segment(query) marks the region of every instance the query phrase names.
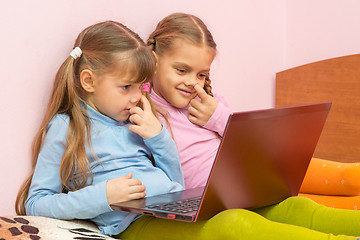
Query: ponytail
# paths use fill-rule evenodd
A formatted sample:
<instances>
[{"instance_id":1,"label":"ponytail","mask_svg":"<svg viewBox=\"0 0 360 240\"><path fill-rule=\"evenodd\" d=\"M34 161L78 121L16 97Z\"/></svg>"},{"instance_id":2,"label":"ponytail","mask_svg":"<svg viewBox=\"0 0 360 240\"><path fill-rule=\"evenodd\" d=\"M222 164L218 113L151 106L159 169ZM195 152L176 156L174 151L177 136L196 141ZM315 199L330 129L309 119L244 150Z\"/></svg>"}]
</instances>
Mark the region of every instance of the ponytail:
<instances>
[{"instance_id":1,"label":"ponytail","mask_svg":"<svg viewBox=\"0 0 360 240\"><path fill-rule=\"evenodd\" d=\"M81 179L75 179L71 173L74 171L79 172L89 172L90 167L86 157L85 148L85 128L89 133L90 125L86 112L83 109L76 90L78 87L73 84L75 82L74 63L75 59L72 57L68 57L62 65L56 75L52 93L46 112L45 116L39 130L35 136L32 148L32 170L30 176L25 180L18 193L15 205L15 210L18 215L26 215L25 206L25 202L28 196L29 190L37 161L38 156L42 147L46 132L46 128L54 116L59 113L68 114L70 118L69 128L67 136L67 144L60 168L60 173L62 184L66 188L74 190L85 185L87 178L80 174ZM78 163L74 167L74 163L73 159L77 159ZM75 187L75 188L70 185L70 181ZM87 141L90 143L89 136Z\"/></svg>"},{"instance_id":2,"label":"ponytail","mask_svg":"<svg viewBox=\"0 0 360 240\"><path fill-rule=\"evenodd\" d=\"M204 87L203 87L206 93L211 96L213 97L212 89L211 85L211 81L209 77L206 77L205 80Z\"/></svg>"}]
</instances>

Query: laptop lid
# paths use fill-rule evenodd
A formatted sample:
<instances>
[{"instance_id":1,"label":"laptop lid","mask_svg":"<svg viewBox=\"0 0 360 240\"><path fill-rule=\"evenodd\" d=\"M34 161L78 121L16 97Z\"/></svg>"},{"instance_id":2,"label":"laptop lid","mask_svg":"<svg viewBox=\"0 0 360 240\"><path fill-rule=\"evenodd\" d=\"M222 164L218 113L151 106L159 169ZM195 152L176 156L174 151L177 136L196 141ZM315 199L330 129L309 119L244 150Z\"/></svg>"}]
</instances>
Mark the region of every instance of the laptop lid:
<instances>
[{"instance_id":1,"label":"laptop lid","mask_svg":"<svg viewBox=\"0 0 360 240\"><path fill-rule=\"evenodd\" d=\"M112 209L150 215L158 217L187 221L196 221L200 219L207 219L222 211L227 209L244 208L249 209L261 207L277 203L291 196L297 195L321 133L331 106L330 102L324 103L242 112L232 113L229 117L228 122L205 188L188 189L183 191L129 201L111 205ZM170 207L155 210L153 207L167 202L166 206L171 206L170 202L188 199L199 199L200 206L197 211L181 212L172 211Z\"/></svg>"},{"instance_id":2,"label":"laptop lid","mask_svg":"<svg viewBox=\"0 0 360 240\"><path fill-rule=\"evenodd\" d=\"M252 209L277 203L291 196L297 195L314 152L332 103L314 104L237 113L231 115L208 181L200 210L197 218L206 219L214 215L214 212L219 212L228 209L241 208Z\"/></svg>"}]
</instances>

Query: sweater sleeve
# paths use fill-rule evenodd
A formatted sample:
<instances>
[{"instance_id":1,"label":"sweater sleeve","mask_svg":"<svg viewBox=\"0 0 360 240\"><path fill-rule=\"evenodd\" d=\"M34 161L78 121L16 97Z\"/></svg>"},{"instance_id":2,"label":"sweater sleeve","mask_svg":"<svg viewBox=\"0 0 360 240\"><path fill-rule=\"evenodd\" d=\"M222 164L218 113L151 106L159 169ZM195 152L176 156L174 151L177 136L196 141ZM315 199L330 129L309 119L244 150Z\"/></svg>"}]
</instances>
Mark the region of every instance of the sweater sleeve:
<instances>
[{"instance_id":1,"label":"sweater sleeve","mask_svg":"<svg viewBox=\"0 0 360 240\"><path fill-rule=\"evenodd\" d=\"M233 111L223 97L216 95L215 97L219 102L217 107L212 115L208 121L203 127L207 129L216 132L221 136L223 136L226 124L227 124L228 118L229 116Z\"/></svg>"},{"instance_id":2,"label":"sweater sleeve","mask_svg":"<svg viewBox=\"0 0 360 240\"><path fill-rule=\"evenodd\" d=\"M112 211L107 202L106 191L106 181L93 185L88 186L76 191L65 193L61 192L62 186L60 176L60 166L66 144L66 136L69 122L67 117L61 116L56 116L48 126L43 146L38 157L37 162L27 200L25 204L26 211L28 215L34 215L43 216L61 219L85 219L92 218L104 213Z\"/></svg>"},{"instance_id":3,"label":"sweater sleeve","mask_svg":"<svg viewBox=\"0 0 360 240\"><path fill-rule=\"evenodd\" d=\"M171 181L179 183L184 188L184 178L180 163L176 145L174 141L165 127L163 125L162 131L157 135L151 138L144 140L145 143L148 147L152 153L154 158L156 167L160 168L168 177ZM173 189L176 190L183 190L181 189Z\"/></svg>"}]
</instances>

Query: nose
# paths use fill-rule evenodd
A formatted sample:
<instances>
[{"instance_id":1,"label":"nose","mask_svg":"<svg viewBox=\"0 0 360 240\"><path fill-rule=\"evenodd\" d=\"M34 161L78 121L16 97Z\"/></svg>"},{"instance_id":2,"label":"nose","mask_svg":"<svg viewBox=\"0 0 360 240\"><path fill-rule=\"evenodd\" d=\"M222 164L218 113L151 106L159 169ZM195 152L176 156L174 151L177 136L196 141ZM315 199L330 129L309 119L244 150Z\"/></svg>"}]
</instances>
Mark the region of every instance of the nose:
<instances>
[{"instance_id":1,"label":"nose","mask_svg":"<svg viewBox=\"0 0 360 240\"><path fill-rule=\"evenodd\" d=\"M197 75L189 75L184 82L185 85L188 86L192 86L192 87L196 85L199 81L199 78L198 80Z\"/></svg>"},{"instance_id":2,"label":"nose","mask_svg":"<svg viewBox=\"0 0 360 240\"><path fill-rule=\"evenodd\" d=\"M142 95L141 89L139 88L135 88L131 96L130 101L130 102L135 103L135 104L139 102Z\"/></svg>"}]
</instances>

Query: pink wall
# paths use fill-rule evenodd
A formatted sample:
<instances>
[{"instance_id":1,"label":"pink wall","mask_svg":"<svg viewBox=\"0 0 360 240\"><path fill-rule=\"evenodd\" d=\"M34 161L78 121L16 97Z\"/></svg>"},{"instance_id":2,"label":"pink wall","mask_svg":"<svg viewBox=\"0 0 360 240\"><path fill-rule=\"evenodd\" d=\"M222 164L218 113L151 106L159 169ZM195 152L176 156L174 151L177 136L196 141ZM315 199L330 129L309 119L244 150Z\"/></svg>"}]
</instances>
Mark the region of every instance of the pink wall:
<instances>
[{"instance_id":1,"label":"pink wall","mask_svg":"<svg viewBox=\"0 0 360 240\"><path fill-rule=\"evenodd\" d=\"M76 1L66 0L54 2L44 0L20 1L3 2L0 12L0 21L2 54L0 60L0 74L1 78L0 99L1 103L0 148L1 152L0 171L0 215L14 215L14 203L18 189L30 170L30 151L32 139L41 121L55 74L62 61L67 57L77 34L85 27L96 22L109 19L122 22L137 32L144 38L152 31L157 21L170 13L182 11L198 15L208 24L218 44L219 54L213 65L212 74L213 86L217 92L225 96L236 111L269 107L273 107L275 73L285 68L324 58L346 54L358 53L355 43L359 44L360 36L358 29L359 18L356 9L360 9L360 4L357 0L337 1L299 1L273 0L265 1L243 0L226 0L221 2L205 0L194 1L190 0L182 0L176 5L174 1L160 0L147 1L111 0L104 2L93 0L80 0Z\"/></svg>"},{"instance_id":2,"label":"pink wall","mask_svg":"<svg viewBox=\"0 0 360 240\"><path fill-rule=\"evenodd\" d=\"M295 0L297 1L288 0L286 10L286 34L284 54L284 61L283 68L287 68L329 58L360 53L360 33L359 29L360 25L360 1L356 0L348 0L344 1L332 0Z\"/></svg>"}]
</instances>

